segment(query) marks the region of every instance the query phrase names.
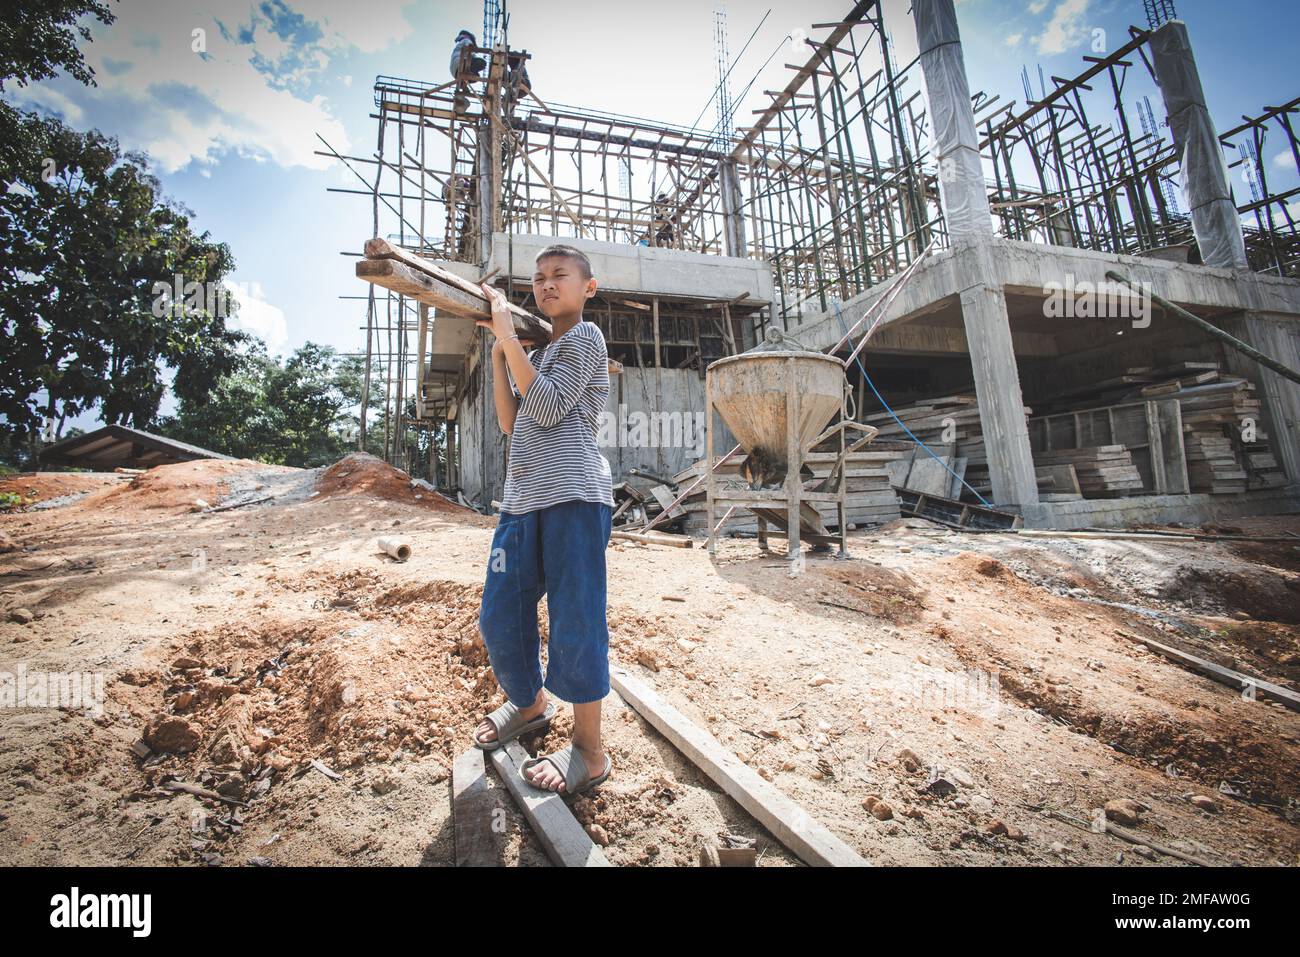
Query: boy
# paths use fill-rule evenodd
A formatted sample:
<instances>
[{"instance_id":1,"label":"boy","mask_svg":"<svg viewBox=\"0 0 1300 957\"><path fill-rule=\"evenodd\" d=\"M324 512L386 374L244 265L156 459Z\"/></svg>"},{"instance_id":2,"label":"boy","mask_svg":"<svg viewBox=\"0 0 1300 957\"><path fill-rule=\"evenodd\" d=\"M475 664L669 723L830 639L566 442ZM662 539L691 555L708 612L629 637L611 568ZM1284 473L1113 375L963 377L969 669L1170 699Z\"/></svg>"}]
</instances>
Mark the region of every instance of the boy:
<instances>
[{"instance_id":1,"label":"boy","mask_svg":"<svg viewBox=\"0 0 1300 957\"><path fill-rule=\"evenodd\" d=\"M537 257L532 289L539 307L552 323L552 342L525 355L502 292L482 284L492 308L492 321L478 321L493 332L494 398L500 426L511 438L504 501L494 537L480 615L480 629L496 678L509 700L477 726L474 744L489 751L525 732L548 725L556 711L545 690L574 705L573 743L553 754L523 762L519 773L535 787L573 795L602 783L613 766L600 741L600 707L610 688L606 612L606 548L612 531L612 481L609 465L597 446L598 423L609 393L606 343L599 327L582 319L584 304L598 289L587 256L571 246L556 244L543 249ZM546 680L541 676L537 602L546 593L551 622Z\"/></svg>"}]
</instances>

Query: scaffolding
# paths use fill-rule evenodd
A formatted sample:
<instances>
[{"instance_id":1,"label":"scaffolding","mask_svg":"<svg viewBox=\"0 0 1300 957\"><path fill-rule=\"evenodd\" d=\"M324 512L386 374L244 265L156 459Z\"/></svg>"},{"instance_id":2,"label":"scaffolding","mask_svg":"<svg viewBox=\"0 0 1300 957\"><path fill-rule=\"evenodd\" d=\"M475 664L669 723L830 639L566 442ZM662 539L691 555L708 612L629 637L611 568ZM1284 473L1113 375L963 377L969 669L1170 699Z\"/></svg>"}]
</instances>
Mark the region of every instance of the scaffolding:
<instances>
[{"instance_id":1,"label":"scaffolding","mask_svg":"<svg viewBox=\"0 0 1300 957\"><path fill-rule=\"evenodd\" d=\"M788 83L753 113L751 125L732 125L724 20L715 19L721 104L714 129L684 126L541 100L525 83L528 52L509 48L508 18L493 14L492 44L468 49L452 79L439 84L382 75L374 83L377 147L370 158L327 152L349 166L365 188L337 188L373 198L372 233L425 258L483 266L496 233L577 237L765 261L773 272L774 302L764 310L736 304L597 296L590 317L606 334L611 356L627 364L698 368L760 337L766 322L785 330L896 275L933 243L948 244L918 58L898 66L880 0L861 0L840 21L813 25L823 39L802 38ZM1171 199L1180 188L1178 151L1140 100L1134 118L1125 102L1136 63L1155 75L1148 49L1153 31L1130 26L1125 44L1107 56L1085 57L1087 68L1073 78L1051 77L1052 88L1022 104L981 92L971 97L995 231L1008 239L1117 253L1185 248L1195 257L1191 220ZM421 320L415 303L390 293L384 303L371 288L367 309L367 371L380 360L393 391L391 420L437 424L471 385L467 374L409 383L414 363L408 339ZM1300 240L1289 205L1298 190L1272 194L1266 171L1256 165L1258 197L1241 204L1250 268L1289 277L1300 275ZM1300 174L1300 158L1292 122L1299 100L1266 109L1220 136L1226 152L1237 157L1239 141L1261 156L1267 133L1283 138ZM505 286L512 301L525 305L530 290ZM1172 4L1156 3L1149 12L1158 19L1172 16ZM473 70L470 56L482 57L483 69Z\"/></svg>"}]
</instances>

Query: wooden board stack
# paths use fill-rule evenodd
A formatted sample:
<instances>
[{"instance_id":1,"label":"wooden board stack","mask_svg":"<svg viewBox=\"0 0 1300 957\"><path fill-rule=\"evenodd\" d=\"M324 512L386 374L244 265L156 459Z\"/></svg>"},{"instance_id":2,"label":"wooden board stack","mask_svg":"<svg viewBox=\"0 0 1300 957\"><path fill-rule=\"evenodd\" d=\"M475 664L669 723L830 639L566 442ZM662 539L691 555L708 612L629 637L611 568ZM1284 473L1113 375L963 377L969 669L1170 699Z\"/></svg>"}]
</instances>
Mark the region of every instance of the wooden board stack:
<instances>
[{"instance_id":1,"label":"wooden board stack","mask_svg":"<svg viewBox=\"0 0 1300 957\"><path fill-rule=\"evenodd\" d=\"M900 422L938 455L947 458L949 466L962 475L966 483L984 492L990 487L987 452L985 447L977 400L973 394L959 394L927 400L895 409L898 420L887 412L865 416L863 421L880 429L877 441L893 439L910 442ZM969 491L953 480L959 489L948 488L971 500L975 500ZM930 458L922 450L917 457ZM1027 419L1031 412L1027 406L1024 411Z\"/></svg>"},{"instance_id":2,"label":"wooden board stack","mask_svg":"<svg viewBox=\"0 0 1300 957\"><path fill-rule=\"evenodd\" d=\"M1034 456L1036 466L1073 466L1080 491L1086 498L1115 496L1129 494L1142 489L1143 482L1128 450L1122 444L1075 449L1038 452Z\"/></svg>"},{"instance_id":3,"label":"wooden board stack","mask_svg":"<svg viewBox=\"0 0 1300 957\"><path fill-rule=\"evenodd\" d=\"M1221 372L1216 368L1196 371L1179 379L1141 389L1143 395L1158 390L1165 396L1178 399L1181 408L1189 478L1192 491L1216 494L1233 494L1285 484L1285 479L1274 457L1261 421L1261 405L1249 380Z\"/></svg>"},{"instance_id":4,"label":"wooden board stack","mask_svg":"<svg viewBox=\"0 0 1300 957\"><path fill-rule=\"evenodd\" d=\"M1190 491L1198 493L1235 494L1285 485L1285 477L1276 461L1261 419L1261 405L1250 380L1223 372L1218 362L1182 362L1159 368L1130 368L1117 377L1049 397L1042 402L1052 414L1152 399L1173 399L1179 402ZM1041 453L1035 453L1035 464L1042 464Z\"/></svg>"},{"instance_id":5,"label":"wooden board stack","mask_svg":"<svg viewBox=\"0 0 1300 957\"><path fill-rule=\"evenodd\" d=\"M848 455L846 463L846 523L856 526L882 524L901 518L898 500L890 485L886 464L904 453L899 450L862 450ZM688 534L707 534L707 479L681 504L686 514L682 531ZM746 457L740 453L716 469L716 480L720 487L733 485L737 488L746 487L739 470ZM805 481L805 487L828 476L837 457L837 453L813 452L804 460L814 477ZM757 519L748 509L736 508L721 532L757 532ZM704 461L700 460L673 476L682 491L706 471ZM832 503L814 503L828 528L838 524L837 507ZM719 520L725 512L723 508L716 516Z\"/></svg>"}]
</instances>

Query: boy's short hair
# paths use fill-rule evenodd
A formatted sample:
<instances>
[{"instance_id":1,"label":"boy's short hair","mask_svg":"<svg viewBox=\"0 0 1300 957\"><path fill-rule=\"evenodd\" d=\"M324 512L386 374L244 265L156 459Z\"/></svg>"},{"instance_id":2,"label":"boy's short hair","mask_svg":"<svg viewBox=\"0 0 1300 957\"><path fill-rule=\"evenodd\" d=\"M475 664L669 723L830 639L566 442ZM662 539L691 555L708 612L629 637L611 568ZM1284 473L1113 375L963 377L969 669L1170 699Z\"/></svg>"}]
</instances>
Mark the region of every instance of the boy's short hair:
<instances>
[{"instance_id":1,"label":"boy's short hair","mask_svg":"<svg viewBox=\"0 0 1300 957\"><path fill-rule=\"evenodd\" d=\"M535 258L535 263L539 262L544 258L559 256L568 258L576 262L584 280L590 280L593 275L591 264L587 256L579 250L566 244L553 244L544 248Z\"/></svg>"}]
</instances>

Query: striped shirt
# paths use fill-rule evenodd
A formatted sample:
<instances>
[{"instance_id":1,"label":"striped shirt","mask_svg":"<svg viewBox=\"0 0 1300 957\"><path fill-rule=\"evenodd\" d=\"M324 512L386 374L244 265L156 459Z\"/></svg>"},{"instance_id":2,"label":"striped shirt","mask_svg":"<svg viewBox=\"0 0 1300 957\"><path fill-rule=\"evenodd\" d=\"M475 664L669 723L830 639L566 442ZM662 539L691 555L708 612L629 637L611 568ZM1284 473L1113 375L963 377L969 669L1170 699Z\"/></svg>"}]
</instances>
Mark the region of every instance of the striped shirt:
<instances>
[{"instance_id":1,"label":"striped shirt","mask_svg":"<svg viewBox=\"0 0 1300 957\"><path fill-rule=\"evenodd\" d=\"M527 357L538 372L523 397L510 374L512 391L520 401L509 446L508 468L501 510L514 514L531 511L574 499L613 505L611 469L597 444L598 425L610 391L607 349L603 333L596 324L580 320L574 327L543 348L530 351Z\"/></svg>"}]
</instances>

